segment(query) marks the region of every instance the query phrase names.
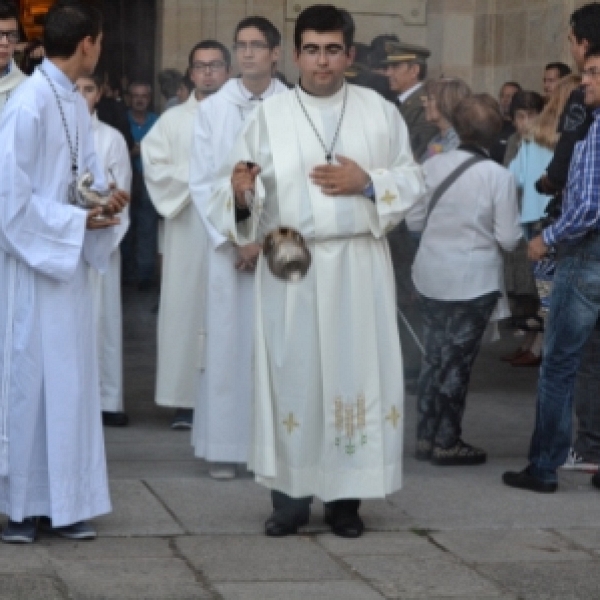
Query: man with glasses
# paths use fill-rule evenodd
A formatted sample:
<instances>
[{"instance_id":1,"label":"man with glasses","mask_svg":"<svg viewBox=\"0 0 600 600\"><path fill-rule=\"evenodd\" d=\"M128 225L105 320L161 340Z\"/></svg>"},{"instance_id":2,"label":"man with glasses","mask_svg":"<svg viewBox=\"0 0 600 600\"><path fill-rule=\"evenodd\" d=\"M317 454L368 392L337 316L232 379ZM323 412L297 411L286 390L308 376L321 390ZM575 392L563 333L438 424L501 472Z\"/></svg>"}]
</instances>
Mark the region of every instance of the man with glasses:
<instances>
[{"instance_id":1,"label":"man with glasses","mask_svg":"<svg viewBox=\"0 0 600 600\"><path fill-rule=\"evenodd\" d=\"M257 268L253 440L249 464L259 482L272 490L273 513L265 524L266 536L292 535L308 521L313 494L326 502L325 519L337 536L360 537L364 526L358 512L361 498L383 497L402 487L403 388L400 345L394 326L396 319L393 273L385 233L397 224L423 191L422 173L412 157L407 129L395 107L374 91L345 83L344 73L352 63L354 24L348 13L329 5L314 5L299 14L294 31L295 61L300 71L300 83L292 90L263 102L248 119L208 202L207 213L215 229L241 245L259 240L280 227L296 229L303 237L313 258L304 278L293 282L282 280L268 264L273 256L261 256Z\"/></svg>"},{"instance_id":2,"label":"man with glasses","mask_svg":"<svg viewBox=\"0 0 600 600\"><path fill-rule=\"evenodd\" d=\"M193 437L196 456L210 462L210 476L216 479L230 479L236 476L236 463L246 463L248 458L252 388L253 308L254 268L260 248L256 243L241 247L213 227L206 218L209 197L219 169L228 159L235 139L247 118L266 98L287 91L287 87L272 75L280 56L280 33L270 21L263 17L253 16L242 20L235 29L233 47L240 77L228 81L219 92L201 104L195 126L190 172L191 195L208 231L207 282L204 304L206 332L202 335L203 360L197 395Z\"/></svg>"},{"instance_id":3,"label":"man with glasses","mask_svg":"<svg viewBox=\"0 0 600 600\"><path fill-rule=\"evenodd\" d=\"M196 88L186 102L165 112L142 141L141 148L145 182L151 199L157 211L165 220L162 277L158 322L158 359L155 401L158 405L178 408L177 422L192 426L200 356L200 341L204 327L204 313L200 302L205 292L206 270L207 235L199 214L191 200L189 185L189 167L194 125L199 105L219 90L229 77L230 67L230 53L226 47L214 40L206 40L195 45L189 55L189 75Z\"/></svg>"},{"instance_id":4,"label":"man with glasses","mask_svg":"<svg viewBox=\"0 0 600 600\"><path fill-rule=\"evenodd\" d=\"M562 212L559 218L529 242L529 258L536 261L548 254L552 247L557 250L557 262L545 335L545 341L538 385L536 420L529 451L529 464L522 472L504 472L503 481L508 486L536 492L551 493L557 490L557 468L562 467L596 471L600 458L600 423L598 405L598 388L600 384L600 197L600 166L597 149L600 138L600 3L590 3L579 8L571 15L569 38L571 54L582 75L582 87L571 94L560 123L561 135L547 172L536 185L538 191L551 194L562 190ZM570 452L573 399L578 422L574 450ZM600 473L592 476L592 484L600 488Z\"/></svg>"},{"instance_id":5,"label":"man with glasses","mask_svg":"<svg viewBox=\"0 0 600 600\"><path fill-rule=\"evenodd\" d=\"M0 116L12 92L25 78L24 74L19 70L14 61L13 57L16 46L19 41L18 10L14 4L8 0L0 0Z\"/></svg>"}]
</instances>

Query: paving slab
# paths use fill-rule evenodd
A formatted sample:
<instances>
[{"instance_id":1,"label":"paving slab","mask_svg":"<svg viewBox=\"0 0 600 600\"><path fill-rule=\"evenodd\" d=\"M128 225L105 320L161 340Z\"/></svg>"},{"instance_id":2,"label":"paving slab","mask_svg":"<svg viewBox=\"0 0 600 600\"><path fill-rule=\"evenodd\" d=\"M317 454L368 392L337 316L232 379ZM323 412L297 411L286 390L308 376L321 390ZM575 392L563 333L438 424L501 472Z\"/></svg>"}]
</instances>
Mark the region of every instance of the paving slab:
<instances>
[{"instance_id":1,"label":"paving slab","mask_svg":"<svg viewBox=\"0 0 600 600\"><path fill-rule=\"evenodd\" d=\"M294 536L283 538L268 538L264 536L223 536L178 537L176 544L181 552L194 567L203 573L213 582L236 582L245 581L252 582L279 581L283 582L304 581L343 580L349 578L349 572L345 570L322 549L308 537Z\"/></svg>"},{"instance_id":2,"label":"paving slab","mask_svg":"<svg viewBox=\"0 0 600 600\"><path fill-rule=\"evenodd\" d=\"M100 536L128 536L151 535L160 536L182 534L183 530L159 501L149 490L142 481L128 480L111 481L110 488L113 507L113 512L108 515L93 520Z\"/></svg>"},{"instance_id":3,"label":"paving slab","mask_svg":"<svg viewBox=\"0 0 600 600\"><path fill-rule=\"evenodd\" d=\"M215 587L224 600L311 600L315 599L324 600L383 600L384 596L360 582L337 581L329 581L325 583L254 583L250 584L246 583L241 584L233 583L219 584Z\"/></svg>"},{"instance_id":4,"label":"paving slab","mask_svg":"<svg viewBox=\"0 0 600 600\"><path fill-rule=\"evenodd\" d=\"M93 541L72 541L55 537L42 539L36 545L40 552L44 552L44 558L50 561L119 559L126 560L132 558L170 558L174 557L169 538L138 537L130 538L100 537Z\"/></svg>"},{"instance_id":5,"label":"paving slab","mask_svg":"<svg viewBox=\"0 0 600 600\"><path fill-rule=\"evenodd\" d=\"M523 600L595 600L600 598L600 579L598 575L598 563L588 561L574 562L570 561L562 563L513 563L482 565L478 567L478 571L489 578L494 580L506 590L513 593Z\"/></svg>"},{"instance_id":6,"label":"paving slab","mask_svg":"<svg viewBox=\"0 0 600 600\"><path fill-rule=\"evenodd\" d=\"M136 558L124 560L118 559L86 560L77 561L67 560L56 563L57 572L68 588L71 597L81 600L127 600L131 599L158 600L196 600L213 598L212 594L199 582L195 574L182 560L174 558L168 559Z\"/></svg>"},{"instance_id":7,"label":"paving slab","mask_svg":"<svg viewBox=\"0 0 600 600\"><path fill-rule=\"evenodd\" d=\"M469 563L486 563L526 561L541 562L579 561L592 560L592 555L587 552L575 549L572 544L552 532L536 530L481 530L477 531L469 531L433 533L430 537L438 544L454 555Z\"/></svg>"},{"instance_id":8,"label":"paving slab","mask_svg":"<svg viewBox=\"0 0 600 600\"><path fill-rule=\"evenodd\" d=\"M11 576L7 575L0 575L0 600L67 600L68 597L66 589L61 582L53 578L46 577L15 575Z\"/></svg>"},{"instance_id":9,"label":"paving slab","mask_svg":"<svg viewBox=\"0 0 600 600\"><path fill-rule=\"evenodd\" d=\"M338 557L353 556L390 555L407 556L420 559L437 558L441 552L439 548L432 544L428 537L409 532L388 533L367 532L359 539L346 539L338 537L332 534L319 536L314 540L330 553Z\"/></svg>"},{"instance_id":10,"label":"paving slab","mask_svg":"<svg viewBox=\"0 0 600 600\"><path fill-rule=\"evenodd\" d=\"M17 544L8 544L0 543L0 575L25 573L28 574L43 574L52 575L54 571L50 562L46 551L41 547L39 543L23 545Z\"/></svg>"},{"instance_id":11,"label":"paving slab","mask_svg":"<svg viewBox=\"0 0 600 600\"><path fill-rule=\"evenodd\" d=\"M181 461L194 460L193 452L188 445L175 442L156 443L148 440L144 442L126 442L114 443L107 445L107 457L109 461L115 460L120 461L126 460L131 461Z\"/></svg>"},{"instance_id":12,"label":"paving slab","mask_svg":"<svg viewBox=\"0 0 600 600\"><path fill-rule=\"evenodd\" d=\"M408 556L346 556L343 560L388 599L412 598L427 599L437 596L462 599L466 596L483 597L501 596L503 592L498 586L450 556L446 556L440 551L438 558L415 558Z\"/></svg>"},{"instance_id":13,"label":"paving slab","mask_svg":"<svg viewBox=\"0 0 600 600\"><path fill-rule=\"evenodd\" d=\"M600 529L596 528L588 528L584 529L559 529L555 532L578 546L600 553Z\"/></svg>"},{"instance_id":14,"label":"paving slab","mask_svg":"<svg viewBox=\"0 0 600 600\"><path fill-rule=\"evenodd\" d=\"M193 460L173 461L175 460L165 461L158 460L152 461L143 460L143 461L116 460L110 462L108 466L109 481L140 479L146 480L152 478L171 479L183 477L193 479L205 475L207 470Z\"/></svg>"},{"instance_id":15,"label":"paving slab","mask_svg":"<svg viewBox=\"0 0 600 600\"><path fill-rule=\"evenodd\" d=\"M147 484L184 525L187 533L209 534L214 533L226 533L237 534L260 533L264 532L264 523L271 511L270 491L247 478L239 478L229 481L216 481L207 476L191 479L148 479Z\"/></svg>"}]
</instances>

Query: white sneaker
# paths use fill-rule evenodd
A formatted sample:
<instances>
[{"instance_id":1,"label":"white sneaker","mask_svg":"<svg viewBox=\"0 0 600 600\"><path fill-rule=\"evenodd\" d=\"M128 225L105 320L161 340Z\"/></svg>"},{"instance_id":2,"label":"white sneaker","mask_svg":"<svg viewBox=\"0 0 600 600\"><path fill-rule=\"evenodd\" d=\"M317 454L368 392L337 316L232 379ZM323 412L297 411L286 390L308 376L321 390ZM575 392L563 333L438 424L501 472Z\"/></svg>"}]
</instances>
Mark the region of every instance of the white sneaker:
<instances>
[{"instance_id":1,"label":"white sneaker","mask_svg":"<svg viewBox=\"0 0 600 600\"><path fill-rule=\"evenodd\" d=\"M580 455L575 452L573 448L571 448L564 464L561 468L567 470L571 470L582 471L590 473L596 473L599 469L599 464L587 461Z\"/></svg>"},{"instance_id":2,"label":"white sneaker","mask_svg":"<svg viewBox=\"0 0 600 600\"><path fill-rule=\"evenodd\" d=\"M209 470L209 474L213 479L220 480L230 480L236 478L236 469L235 464L229 463L211 463Z\"/></svg>"}]
</instances>

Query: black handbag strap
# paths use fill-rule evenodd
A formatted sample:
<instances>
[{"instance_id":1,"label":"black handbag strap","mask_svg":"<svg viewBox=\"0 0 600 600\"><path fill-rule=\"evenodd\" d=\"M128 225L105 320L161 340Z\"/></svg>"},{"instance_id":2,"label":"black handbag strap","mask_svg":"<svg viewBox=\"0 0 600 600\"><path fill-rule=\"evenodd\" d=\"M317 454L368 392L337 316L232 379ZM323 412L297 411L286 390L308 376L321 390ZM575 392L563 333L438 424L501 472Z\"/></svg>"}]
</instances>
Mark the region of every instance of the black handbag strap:
<instances>
[{"instance_id":1,"label":"black handbag strap","mask_svg":"<svg viewBox=\"0 0 600 600\"><path fill-rule=\"evenodd\" d=\"M455 168L441 183L437 188L432 196L431 200L428 207L425 223L423 231L427 225L430 215L443 195L454 182L468 169L475 164L488 159L486 157L479 155L473 155Z\"/></svg>"}]
</instances>

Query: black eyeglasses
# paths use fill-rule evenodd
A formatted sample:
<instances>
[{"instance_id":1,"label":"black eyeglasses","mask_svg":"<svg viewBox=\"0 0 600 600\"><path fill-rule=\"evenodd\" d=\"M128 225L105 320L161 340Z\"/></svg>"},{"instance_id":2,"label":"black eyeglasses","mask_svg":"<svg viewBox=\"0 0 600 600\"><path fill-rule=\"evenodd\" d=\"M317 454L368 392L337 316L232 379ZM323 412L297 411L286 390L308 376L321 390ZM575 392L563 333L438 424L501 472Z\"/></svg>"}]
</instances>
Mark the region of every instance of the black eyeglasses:
<instances>
[{"instance_id":1,"label":"black eyeglasses","mask_svg":"<svg viewBox=\"0 0 600 600\"><path fill-rule=\"evenodd\" d=\"M9 43L14 44L18 43L19 41L19 32L17 31L0 31L0 43L4 37Z\"/></svg>"},{"instance_id":2,"label":"black eyeglasses","mask_svg":"<svg viewBox=\"0 0 600 600\"><path fill-rule=\"evenodd\" d=\"M206 62L208 63L202 62L193 62L192 68L197 71L210 71L208 72L220 71L226 67L226 63L223 61L214 60L216 61Z\"/></svg>"},{"instance_id":3,"label":"black eyeglasses","mask_svg":"<svg viewBox=\"0 0 600 600\"><path fill-rule=\"evenodd\" d=\"M234 51L245 51L248 49L255 51L266 50L270 48L268 43L260 41L251 41L249 42L237 42L233 44Z\"/></svg>"}]
</instances>

